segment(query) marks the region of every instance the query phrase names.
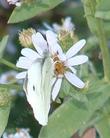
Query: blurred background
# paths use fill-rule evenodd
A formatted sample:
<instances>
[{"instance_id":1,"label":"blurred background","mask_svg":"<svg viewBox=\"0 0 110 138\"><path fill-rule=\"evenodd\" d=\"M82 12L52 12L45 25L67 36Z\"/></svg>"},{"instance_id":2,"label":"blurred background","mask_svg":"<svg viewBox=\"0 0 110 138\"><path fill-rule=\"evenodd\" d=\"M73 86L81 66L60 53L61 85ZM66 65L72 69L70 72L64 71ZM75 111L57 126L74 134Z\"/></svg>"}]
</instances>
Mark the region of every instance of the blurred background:
<instances>
[{"instance_id":1,"label":"blurred background","mask_svg":"<svg viewBox=\"0 0 110 138\"><path fill-rule=\"evenodd\" d=\"M85 18L82 4L80 0L65 0L65 2L60 4L60 5L53 9L38 16L33 18L30 20L22 22L18 24L7 24L7 22L12 12L14 7L13 6L9 6L6 0L0 0L0 41L4 35L9 34L9 37L6 49L5 48L4 58L9 60L10 61L15 64L20 55L20 51L22 47L19 42L18 35L21 30L22 32L22 29L26 29L31 27L37 30L39 29L43 29L44 28L43 23L46 22L50 25L54 24L52 23L57 23L61 24L61 20L69 15L72 19L72 21L75 25L75 35L76 33L79 39L84 38L88 40L87 44L91 46L94 45L91 50L93 52L89 52L87 48L86 51L90 59L94 64L97 71L98 71L99 77L102 77L102 62L100 50L98 47L98 44L97 39L92 36L88 28L87 23ZM13 100L11 108L11 110L8 123L6 130L8 132L15 132L17 127L18 128L28 128L30 129L30 133L33 138L37 138L39 131L41 127L34 118L31 107L30 106L26 100L25 93L22 91L19 92L13 92ZM0 80L2 84L6 80L4 80L2 75L6 76L8 72L13 70L3 65L0 65L0 75L1 73ZM12 77L17 73L15 72L16 73L12 73ZM10 77L7 78L10 79Z\"/></svg>"}]
</instances>

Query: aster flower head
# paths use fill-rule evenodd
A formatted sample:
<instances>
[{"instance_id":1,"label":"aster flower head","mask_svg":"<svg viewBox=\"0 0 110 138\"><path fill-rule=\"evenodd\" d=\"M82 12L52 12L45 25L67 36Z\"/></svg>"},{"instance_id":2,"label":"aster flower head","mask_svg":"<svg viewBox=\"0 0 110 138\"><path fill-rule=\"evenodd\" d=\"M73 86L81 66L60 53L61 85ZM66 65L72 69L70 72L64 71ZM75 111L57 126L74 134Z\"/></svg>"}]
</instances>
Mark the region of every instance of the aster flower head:
<instances>
[{"instance_id":1,"label":"aster flower head","mask_svg":"<svg viewBox=\"0 0 110 138\"><path fill-rule=\"evenodd\" d=\"M55 76L54 77L52 95L52 99L55 100L60 90L61 85L62 81L63 78L67 79L70 83L78 88L84 88L85 85L83 81L79 79L76 75L76 69L74 67L78 65L80 65L88 61L88 57L84 55L75 55L81 50L79 49L83 48L86 42L84 39L82 40L81 40L72 46L66 53L67 54L63 53L57 54L53 57L54 69Z\"/></svg>"},{"instance_id":2,"label":"aster flower head","mask_svg":"<svg viewBox=\"0 0 110 138\"><path fill-rule=\"evenodd\" d=\"M44 26L48 29L58 34L63 31L64 32L71 32L75 30L75 26L72 22L72 21L71 17L66 17L63 21L62 25L56 24L58 23L54 23L53 22L52 27L46 23L44 21Z\"/></svg>"}]
</instances>

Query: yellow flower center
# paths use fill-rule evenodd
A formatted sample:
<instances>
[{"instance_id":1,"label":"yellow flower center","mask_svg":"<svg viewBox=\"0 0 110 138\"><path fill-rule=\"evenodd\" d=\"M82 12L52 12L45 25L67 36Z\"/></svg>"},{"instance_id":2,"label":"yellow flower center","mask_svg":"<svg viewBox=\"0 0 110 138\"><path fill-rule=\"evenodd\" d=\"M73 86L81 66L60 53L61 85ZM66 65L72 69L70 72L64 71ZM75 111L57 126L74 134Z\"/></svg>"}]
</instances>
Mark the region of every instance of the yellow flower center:
<instances>
[{"instance_id":1,"label":"yellow flower center","mask_svg":"<svg viewBox=\"0 0 110 138\"><path fill-rule=\"evenodd\" d=\"M55 64L55 70L54 71L56 75L63 75L65 71L65 69L64 65L61 61L57 61Z\"/></svg>"},{"instance_id":2,"label":"yellow flower center","mask_svg":"<svg viewBox=\"0 0 110 138\"><path fill-rule=\"evenodd\" d=\"M55 70L54 68L54 73L58 76L59 75L63 75L65 71L65 67L63 62L61 61L57 55L56 53L53 57L53 61L55 62L54 66Z\"/></svg>"}]
</instances>

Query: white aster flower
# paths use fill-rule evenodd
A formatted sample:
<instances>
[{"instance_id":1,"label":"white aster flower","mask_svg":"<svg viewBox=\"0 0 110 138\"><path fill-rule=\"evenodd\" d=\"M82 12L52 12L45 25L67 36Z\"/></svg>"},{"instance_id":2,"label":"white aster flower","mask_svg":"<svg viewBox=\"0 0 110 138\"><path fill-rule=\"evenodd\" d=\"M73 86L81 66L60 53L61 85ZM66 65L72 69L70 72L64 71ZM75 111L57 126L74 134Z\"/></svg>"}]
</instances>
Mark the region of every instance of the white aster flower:
<instances>
[{"instance_id":1,"label":"white aster flower","mask_svg":"<svg viewBox=\"0 0 110 138\"><path fill-rule=\"evenodd\" d=\"M58 54L56 52L53 56L54 69L55 77L53 80L53 86L52 95L52 99L55 100L60 90L61 85L63 77L65 77L70 83L78 88L84 88L85 85L83 81L79 79L76 75L76 68L75 70L74 66L83 64L84 63L88 61L88 57L84 55L75 55L81 50L79 49L83 48L86 42L85 40L80 40L80 41L73 45L66 53L67 54L62 53Z\"/></svg>"},{"instance_id":2,"label":"white aster flower","mask_svg":"<svg viewBox=\"0 0 110 138\"><path fill-rule=\"evenodd\" d=\"M7 2L11 5L16 5L17 7L21 6L21 1L19 0L7 0Z\"/></svg>"},{"instance_id":3,"label":"white aster flower","mask_svg":"<svg viewBox=\"0 0 110 138\"><path fill-rule=\"evenodd\" d=\"M48 29L56 33L60 33L62 31L71 32L75 30L75 26L72 22L72 21L71 17L66 17L63 22L62 25L56 24L58 23L53 23L52 27L46 23L44 23L44 26ZM44 31L40 30L45 33L45 31L43 30Z\"/></svg>"}]
</instances>

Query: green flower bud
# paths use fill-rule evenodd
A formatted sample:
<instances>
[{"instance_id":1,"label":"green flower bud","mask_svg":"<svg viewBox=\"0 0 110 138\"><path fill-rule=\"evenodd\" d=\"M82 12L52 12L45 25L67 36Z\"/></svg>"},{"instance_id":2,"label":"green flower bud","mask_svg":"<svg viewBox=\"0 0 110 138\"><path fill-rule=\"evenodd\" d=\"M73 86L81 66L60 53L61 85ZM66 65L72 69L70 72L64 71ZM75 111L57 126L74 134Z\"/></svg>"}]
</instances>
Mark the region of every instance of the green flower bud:
<instances>
[{"instance_id":1,"label":"green flower bud","mask_svg":"<svg viewBox=\"0 0 110 138\"><path fill-rule=\"evenodd\" d=\"M76 35L75 35L73 31L70 31L70 32L62 30L59 34L58 38L60 42L61 48L62 46L63 51L67 52L67 51L72 45L78 41L78 39Z\"/></svg>"}]
</instances>

